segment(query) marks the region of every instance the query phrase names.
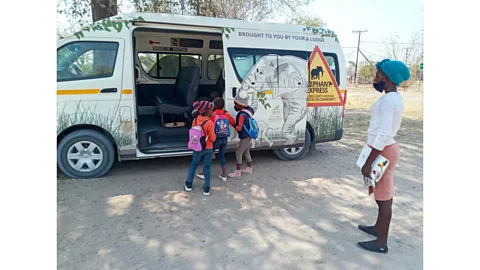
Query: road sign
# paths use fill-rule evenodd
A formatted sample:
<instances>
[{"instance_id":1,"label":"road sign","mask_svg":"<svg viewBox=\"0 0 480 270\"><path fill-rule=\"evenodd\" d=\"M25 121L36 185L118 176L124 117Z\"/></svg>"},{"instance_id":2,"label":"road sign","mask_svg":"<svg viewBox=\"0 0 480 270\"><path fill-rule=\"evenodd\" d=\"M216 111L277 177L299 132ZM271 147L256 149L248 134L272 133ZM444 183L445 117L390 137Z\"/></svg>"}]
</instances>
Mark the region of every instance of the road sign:
<instances>
[{"instance_id":1,"label":"road sign","mask_svg":"<svg viewBox=\"0 0 480 270\"><path fill-rule=\"evenodd\" d=\"M421 63L420 66L420 70L423 70L423 63Z\"/></svg>"},{"instance_id":2,"label":"road sign","mask_svg":"<svg viewBox=\"0 0 480 270\"><path fill-rule=\"evenodd\" d=\"M343 106L343 100L335 78L323 54L317 45L311 55L309 61L309 82L308 93L307 106L311 107L318 106Z\"/></svg>"}]
</instances>

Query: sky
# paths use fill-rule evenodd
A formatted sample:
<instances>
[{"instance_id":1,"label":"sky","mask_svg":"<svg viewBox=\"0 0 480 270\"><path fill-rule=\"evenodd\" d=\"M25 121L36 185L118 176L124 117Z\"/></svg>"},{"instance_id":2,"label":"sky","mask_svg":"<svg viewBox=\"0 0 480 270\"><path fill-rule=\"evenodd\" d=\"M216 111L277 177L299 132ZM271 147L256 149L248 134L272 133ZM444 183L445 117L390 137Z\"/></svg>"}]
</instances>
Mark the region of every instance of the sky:
<instances>
[{"instance_id":1,"label":"sky","mask_svg":"<svg viewBox=\"0 0 480 270\"><path fill-rule=\"evenodd\" d=\"M383 42L393 33L398 33L401 42L408 43L414 33L421 32L423 25L423 0L337 0L331 1L319 0L315 0L306 8L304 8L306 14L318 16L327 24L326 28L333 30L337 34L347 60L355 61L356 53L356 49L358 42L358 34L352 33L353 30L367 30L367 32L361 34L361 40L366 42L360 44L361 49L367 56L371 56L374 60L378 61L384 54L385 49L385 44L367 43L368 42ZM269 20L273 22L285 22L285 16ZM361 54L358 60L362 60Z\"/></svg>"},{"instance_id":2,"label":"sky","mask_svg":"<svg viewBox=\"0 0 480 270\"><path fill-rule=\"evenodd\" d=\"M326 28L329 28L337 33L347 61L355 61L356 56L358 39L358 34L352 33L353 30L368 30L361 35L361 49L371 61L380 61L385 55L385 45L382 43L394 33L398 33L401 42L408 43L415 32L416 33L421 32L423 25L423 0L335 0L331 1L319 0L314 0L311 4L303 9L306 14L318 16L327 24ZM270 22L277 22L282 23L286 21L286 16L277 16L268 20ZM57 22L62 24L67 21L64 16L58 15ZM127 5L123 5L123 12L133 12L133 10ZM359 55L359 61L364 61L362 55Z\"/></svg>"}]
</instances>

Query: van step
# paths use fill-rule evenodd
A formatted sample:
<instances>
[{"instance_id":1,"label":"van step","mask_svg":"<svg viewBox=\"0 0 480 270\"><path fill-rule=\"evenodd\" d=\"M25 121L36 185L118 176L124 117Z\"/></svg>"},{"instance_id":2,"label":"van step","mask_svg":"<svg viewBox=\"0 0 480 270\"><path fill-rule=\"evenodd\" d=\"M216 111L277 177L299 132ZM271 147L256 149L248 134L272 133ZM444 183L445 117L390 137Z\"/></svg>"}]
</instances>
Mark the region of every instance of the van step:
<instances>
[{"instance_id":1,"label":"van step","mask_svg":"<svg viewBox=\"0 0 480 270\"><path fill-rule=\"evenodd\" d=\"M187 146L187 145L186 141L175 141L173 142L165 142L153 144L147 147L141 148L140 151L144 153L150 153L148 154L155 153L166 153L171 152L186 151L190 151Z\"/></svg>"}]
</instances>

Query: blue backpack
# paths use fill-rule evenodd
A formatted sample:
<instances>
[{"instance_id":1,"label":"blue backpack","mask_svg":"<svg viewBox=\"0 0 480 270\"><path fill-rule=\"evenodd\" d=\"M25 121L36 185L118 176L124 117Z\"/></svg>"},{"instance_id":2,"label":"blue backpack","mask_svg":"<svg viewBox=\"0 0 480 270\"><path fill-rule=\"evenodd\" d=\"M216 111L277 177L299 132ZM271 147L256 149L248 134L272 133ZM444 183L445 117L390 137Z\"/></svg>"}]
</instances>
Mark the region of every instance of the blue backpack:
<instances>
[{"instance_id":1,"label":"blue backpack","mask_svg":"<svg viewBox=\"0 0 480 270\"><path fill-rule=\"evenodd\" d=\"M222 138L226 138L230 136L230 131L229 126L230 124L228 119L225 114L226 113L225 110L223 114L215 114L214 119L214 125L215 125L214 129L216 136Z\"/></svg>"},{"instance_id":2,"label":"blue backpack","mask_svg":"<svg viewBox=\"0 0 480 270\"><path fill-rule=\"evenodd\" d=\"M256 140L258 137L259 129L256 121L252 116L251 112L245 109L240 112L244 112L248 117L247 118L249 122L249 128L246 127L244 123L243 126L243 127L252 139Z\"/></svg>"}]
</instances>

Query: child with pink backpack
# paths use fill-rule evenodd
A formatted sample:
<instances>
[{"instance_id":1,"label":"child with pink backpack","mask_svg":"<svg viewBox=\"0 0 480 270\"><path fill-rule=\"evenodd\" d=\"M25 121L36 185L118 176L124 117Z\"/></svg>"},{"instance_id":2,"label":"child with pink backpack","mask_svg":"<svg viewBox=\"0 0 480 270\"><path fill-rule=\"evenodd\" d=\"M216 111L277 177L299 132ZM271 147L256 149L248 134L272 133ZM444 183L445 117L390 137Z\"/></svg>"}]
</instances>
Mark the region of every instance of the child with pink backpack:
<instances>
[{"instance_id":1,"label":"child with pink backpack","mask_svg":"<svg viewBox=\"0 0 480 270\"><path fill-rule=\"evenodd\" d=\"M194 112L198 112L198 116L192 121L192 127L189 132L189 137L188 146L193 152L193 157L184 186L185 191L190 191L192 190L194 174L203 156L203 168L205 181L203 187L204 195L210 195L210 174L213 150L213 144L217 138L214 129L214 125L211 119L213 108L212 103L208 101L196 101L193 105Z\"/></svg>"}]
</instances>

